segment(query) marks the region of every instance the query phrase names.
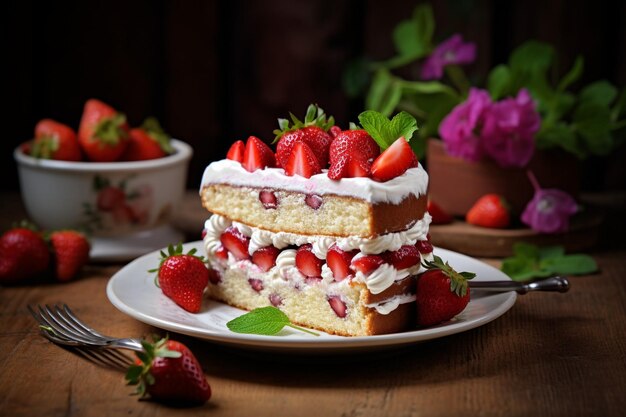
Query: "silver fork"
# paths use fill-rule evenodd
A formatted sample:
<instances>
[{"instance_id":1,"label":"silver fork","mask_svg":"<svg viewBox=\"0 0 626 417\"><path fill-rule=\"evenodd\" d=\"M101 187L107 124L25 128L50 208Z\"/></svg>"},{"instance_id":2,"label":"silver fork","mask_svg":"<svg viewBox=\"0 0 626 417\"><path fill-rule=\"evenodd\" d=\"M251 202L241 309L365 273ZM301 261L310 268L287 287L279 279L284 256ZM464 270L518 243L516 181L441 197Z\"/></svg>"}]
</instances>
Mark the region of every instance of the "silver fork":
<instances>
[{"instance_id":1,"label":"silver fork","mask_svg":"<svg viewBox=\"0 0 626 417\"><path fill-rule=\"evenodd\" d=\"M113 351L113 349L126 349L136 351L144 351L139 339L127 338L116 338L104 335L83 323L76 316L66 304L50 306L46 305L28 306L29 311L39 324L41 334L52 342L71 348L84 357L98 363L118 367L127 367L131 361L129 357L119 352Z\"/></svg>"}]
</instances>

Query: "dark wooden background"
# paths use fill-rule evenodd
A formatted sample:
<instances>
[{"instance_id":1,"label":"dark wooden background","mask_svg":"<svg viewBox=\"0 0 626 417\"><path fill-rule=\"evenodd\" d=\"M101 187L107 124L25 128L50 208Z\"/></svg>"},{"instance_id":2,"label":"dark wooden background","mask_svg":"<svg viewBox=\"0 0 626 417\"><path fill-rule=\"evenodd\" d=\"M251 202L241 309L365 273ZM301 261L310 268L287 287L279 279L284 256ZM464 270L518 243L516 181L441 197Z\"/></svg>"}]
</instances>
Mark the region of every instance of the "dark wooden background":
<instances>
[{"instance_id":1,"label":"dark wooden background","mask_svg":"<svg viewBox=\"0 0 626 417\"><path fill-rule=\"evenodd\" d=\"M362 55L378 60L392 56L391 30L397 22L409 16L417 2L406 0L364 1L344 0L202 1L167 1L163 0L44 2L10 0L3 3L0 23L3 73L3 110L0 152L4 174L0 178L0 189L17 190L17 174L11 152L19 143L30 138L36 121L47 116L77 127L85 99L98 97L126 113L131 123L138 124L147 116L156 115L171 134L191 144L195 149L188 180L189 188L197 188L204 165L222 157L232 141L254 134L270 142L277 117L283 117L290 111L302 115L308 103L317 102L344 127L364 109L361 98L348 98L342 88L341 77L346 64ZM585 1L545 0L509 1L485 0L432 1L437 22L436 38L440 41L456 31L478 44L478 61L468 70L479 80L493 64L505 61L511 49L531 37L556 44L563 69L569 67L578 53L587 59L582 83L604 78L623 86L626 82L626 2Z\"/></svg>"}]
</instances>

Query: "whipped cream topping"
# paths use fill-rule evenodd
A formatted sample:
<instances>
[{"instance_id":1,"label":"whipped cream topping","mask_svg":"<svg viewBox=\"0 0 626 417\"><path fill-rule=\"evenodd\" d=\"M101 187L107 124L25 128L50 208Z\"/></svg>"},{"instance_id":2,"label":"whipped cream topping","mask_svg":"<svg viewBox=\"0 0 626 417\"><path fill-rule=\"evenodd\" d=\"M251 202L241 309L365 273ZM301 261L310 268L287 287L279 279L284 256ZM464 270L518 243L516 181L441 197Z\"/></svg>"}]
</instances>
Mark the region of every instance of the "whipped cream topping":
<instances>
[{"instance_id":1,"label":"whipped cream topping","mask_svg":"<svg viewBox=\"0 0 626 417\"><path fill-rule=\"evenodd\" d=\"M390 298L377 303L367 304L366 307L376 309L378 313L385 315L390 313L399 307L399 305L412 302L416 300L416 295L408 293L394 296Z\"/></svg>"},{"instance_id":2,"label":"whipped cream topping","mask_svg":"<svg viewBox=\"0 0 626 417\"><path fill-rule=\"evenodd\" d=\"M410 194L414 194L416 198L426 194L428 185L428 175L421 165L415 168L408 169L404 174L385 182L378 182L366 177L352 178L344 178L338 181L330 179L327 174L327 170L307 178L298 175L292 176L287 176L282 168L267 168L250 172L244 169L240 163L232 160L225 159L211 163L206 167L201 182L200 193L204 187L213 184L226 184L259 188L273 188L308 194L331 194L358 198L373 203L385 202L394 204L398 204Z\"/></svg>"},{"instance_id":3,"label":"whipped cream topping","mask_svg":"<svg viewBox=\"0 0 626 417\"><path fill-rule=\"evenodd\" d=\"M320 259L325 259L329 248L334 244L344 251L358 250L364 254L377 254L387 251L394 251L405 245L413 245L419 240L426 240L429 227L432 219L429 213L425 213L423 218L412 224L407 230L378 236L374 238L364 238L353 236L343 238L320 235L302 235L284 232L273 232L253 227L237 222L232 222L227 218L213 214L205 223L206 236L205 241L206 249L213 248L213 253L221 244L219 240L222 232L232 224L243 234L251 238L248 249L250 256L259 249L271 245L281 249L291 245L300 246L306 244L312 244L312 252Z\"/></svg>"}]
</instances>

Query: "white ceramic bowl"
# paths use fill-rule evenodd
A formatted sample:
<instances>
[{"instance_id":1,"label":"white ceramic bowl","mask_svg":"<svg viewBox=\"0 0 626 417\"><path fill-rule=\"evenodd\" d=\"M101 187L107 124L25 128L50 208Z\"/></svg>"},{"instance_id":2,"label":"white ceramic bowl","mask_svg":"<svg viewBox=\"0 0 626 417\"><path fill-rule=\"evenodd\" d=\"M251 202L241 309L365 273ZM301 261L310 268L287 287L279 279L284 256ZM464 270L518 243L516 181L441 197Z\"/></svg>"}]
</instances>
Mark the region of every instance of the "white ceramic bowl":
<instances>
[{"instance_id":1,"label":"white ceramic bowl","mask_svg":"<svg viewBox=\"0 0 626 417\"><path fill-rule=\"evenodd\" d=\"M189 161L192 155L192 148L182 141L172 140L175 153L163 158L143 161L102 163L90 162L73 162L39 159L24 154L19 147L14 150L14 157L17 162L21 194L30 219L44 229L76 228L86 230L92 237L92 258L106 260L120 260L129 259L181 239L182 235L171 228L170 221L184 194Z\"/></svg>"}]
</instances>

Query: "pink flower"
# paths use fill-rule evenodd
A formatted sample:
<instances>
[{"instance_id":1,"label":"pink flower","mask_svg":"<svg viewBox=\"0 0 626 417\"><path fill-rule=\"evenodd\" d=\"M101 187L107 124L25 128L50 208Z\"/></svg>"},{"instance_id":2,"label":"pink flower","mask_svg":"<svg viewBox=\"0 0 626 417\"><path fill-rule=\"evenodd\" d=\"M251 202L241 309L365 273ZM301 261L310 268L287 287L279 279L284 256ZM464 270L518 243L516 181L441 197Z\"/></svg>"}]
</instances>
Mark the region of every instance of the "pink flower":
<instances>
[{"instance_id":1,"label":"pink flower","mask_svg":"<svg viewBox=\"0 0 626 417\"><path fill-rule=\"evenodd\" d=\"M487 91L474 88L470 88L468 99L454 108L442 121L439 128L439 133L446 146L448 154L468 160L472 161L476 161L480 160L484 153L481 137L481 131L485 110L489 108L491 104L491 100Z\"/></svg>"},{"instance_id":2,"label":"pink flower","mask_svg":"<svg viewBox=\"0 0 626 417\"><path fill-rule=\"evenodd\" d=\"M456 34L451 37L437 46L429 57L425 61L422 67L421 74L422 80L442 79L444 66L451 65L471 64L475 59L476 55L476 45L471 42L464 43L461 34Z\"/></svg>"},{"instance_id":3,"label":"pink flower","mask_svg":"<svg viewBox=\"0 0 626 417\"><path fill-rule=\"evenodd\" d=\"M566 232L569 228L569 221L571 216L577 212L578 207L574 199L564 191L556 189L541 189L541 188L532 172L528 172L529 178L533 185L535 192L532 200L527 204L521 218L522 221L534 230L541 233L559 233Z\"/></svg>"},{"instance_id":4,"label":"pink flower","mask_svg":"<svg viewBox=\"0 0 626 417\"><path fill-rule=\"evenodd\" d=\"M515 99L507 98L493 104L484 116L484 127L482 131L484 149L488 155L503 167L523 167L529 162L533 155L535 147L534 137L540 126L540 116L536 110L534 102L526 89L521 89Z\"/></svg>"}]
</instances>

